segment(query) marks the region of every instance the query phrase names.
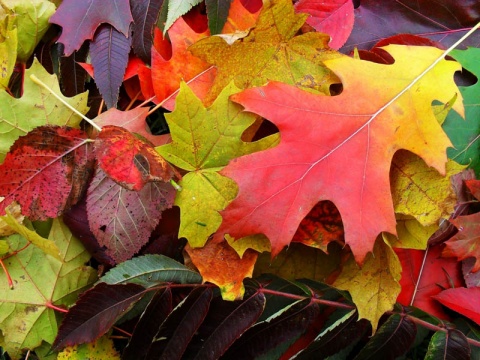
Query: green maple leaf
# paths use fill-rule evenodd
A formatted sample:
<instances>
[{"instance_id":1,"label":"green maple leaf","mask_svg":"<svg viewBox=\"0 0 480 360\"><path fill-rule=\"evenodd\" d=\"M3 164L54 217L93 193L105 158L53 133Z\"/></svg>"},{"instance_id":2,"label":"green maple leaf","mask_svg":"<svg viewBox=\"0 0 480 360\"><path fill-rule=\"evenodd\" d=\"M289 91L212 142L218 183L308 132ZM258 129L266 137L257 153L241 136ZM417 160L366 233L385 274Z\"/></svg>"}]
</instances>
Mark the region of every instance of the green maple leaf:
<instances>
[{"instance_id":1,"label":"green maple leaf","mask_svg":"<svg viewBox=\"0 0 480 360\"><path fill-rule=\"evenodd\" d=\"M35 59L31 67L25 71L24 89L23 96L19 99L11 97L5 90L0 90L0 132L2 135L0 138L0 162L4 160L5 155L17 138L24 135L28 132L37 127L43 125L53 125L77 127L82 119L65 106L45 89L36 84L29 77L33 74L60 95L61 93L58 83L57 77L48 73L39 62ZM88 109L87 104L88 91L70 98L61 96L65 101L82 113L86 113Z\"/></svg>"},{"instance_id":2,"label":"green maple leaf","mask_svg":"<svg viewBox=\"0 0 480 360\"><path fill-rule=\"evenodd\" d=\"M57 333L58 323L57 313L51 308L52 304L56 306L70 306L75 302L78 293L94 282L96 278L95 270L85 265L90 256L78 239L74 238L68 228L58 219L54 219L49 235L49 239L54 242L60 250L61 261L43 253L40 249L32 245L3 261L13 279L14 289L9 288L5 273L0 273L0 344L14 360L20 357L22 350L35 348L41 345L43 341L52 344ZM22 248L28 243L22 236L15 234L5 238L12 252Z\"/></svg>"},{"instance_id":3,"label":"green maple leaf","mask_svg":"<svg viewBox=\"0 0 480 360\"><path fill-rule=\"evenodd\" d=\"M180 206L181 220L179 236L187 238L191 247L202 247L210 235L218 229L222 219L218 211L222 210L237 195L237 186L231 179L221 176L218 172L234 158L266 149L276 144L278 140L278 135L271 136L256 142L247 143L241 140L242 133L255 122L256 118L253 114L243 112L241 106L229 101L229 96L240 91L232 84L226 86L211 107L206 108L186 84L182 83L177 99L175 111L166 116L173 142L155 149L169 162L185 170L189 171L178 184L183 188L176 196L175 205Z\"/></svg>"}]
</instances>

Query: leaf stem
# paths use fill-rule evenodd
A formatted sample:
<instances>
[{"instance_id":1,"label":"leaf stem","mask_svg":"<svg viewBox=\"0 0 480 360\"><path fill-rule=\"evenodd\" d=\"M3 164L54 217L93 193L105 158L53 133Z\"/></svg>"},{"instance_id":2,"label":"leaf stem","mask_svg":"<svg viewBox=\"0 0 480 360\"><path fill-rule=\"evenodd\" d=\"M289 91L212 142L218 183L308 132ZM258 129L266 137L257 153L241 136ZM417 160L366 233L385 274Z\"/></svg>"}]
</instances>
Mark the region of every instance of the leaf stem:
<instances>
[{"instance_id":1,"label":"leaf stem","mask_svg":"<svg viewBox=\"0 0 480 360\"><path fill-rule=\"evenodd\" d=\"M55 305L49 301L47 301L46 306L48 308L64 313L68 313L68 309L63 308Z\"/></svg>"},{"instance_id":2,"label":"leaf stem","mask_svg":"<svg viewBox=\"0 0 480 360\"><path fill-rule=\"evenodd\" d=\"M68 108L73 112L82 118L94 127L96 130L101 131L101 127L100 127L92 120L87 117L81 113L76 109L69 104L57 94L47 85L37 77L33 74L29 76L31 80L38 85L39 85L48 91Z\"/></svg>"},{"instance_id":3,"label":"leaf stem","mask_svg":"<svg viewBox=\"0 0 480 360\"><path fill-rule=\"evenodd\" d=\"M14 287L12 279L3 261L3 259L0 259L0 264L7 278L8 286L9 284L10 289L14 289Z\"/></svg>"}]
</instances>

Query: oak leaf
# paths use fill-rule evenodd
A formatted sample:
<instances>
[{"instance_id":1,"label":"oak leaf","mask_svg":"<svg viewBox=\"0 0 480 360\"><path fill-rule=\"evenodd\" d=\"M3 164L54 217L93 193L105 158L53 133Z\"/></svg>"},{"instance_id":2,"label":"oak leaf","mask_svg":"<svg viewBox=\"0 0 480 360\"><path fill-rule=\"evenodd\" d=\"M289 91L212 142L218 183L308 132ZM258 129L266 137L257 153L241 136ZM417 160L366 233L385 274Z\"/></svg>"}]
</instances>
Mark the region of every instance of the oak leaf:
<instances>
[{"instance_id":1,"label":"oak leaf","mask_svg":"<svg viewBox=\"0 0 480 360\"><path fill-rule=\"evenodd\" d=\"M179 237L186 237L191 247L200 247L204 245L210 235L217 230L221 222L221 217L218 213L235 197L237 190L236 184L232 180L218 174L219 170L233 158L267 148L277 142L278 136L272 136L260 141L248 143L241 140L242 133L255 122L256 116L243 112L241 107L229 100L229 96L240 91L231 84L224 89L214 103L206 109L203 104L186 84L182 83L175 110L170 114L166 115L172 138L172 142L156 149L167 161L189 172L182 179L179 184L182 188L175 200L175 204L180 207L181 219Z\"/></svg>"},{"instance_id":2,"label":"oak leaf","mask_svg":"<svg viewBox=\"0 0 480 360\"><path fill-rule=\"evenodd\" d=\"M0 172L4 174L0 180L0 196L6 197L0 204L0 214L4 214L6 207L14 201L20 204L23 214L33 220L43 220L56 217L75 203L83 196L93 165L91 145L84 131L67 127L49 126L44 126L36 128L20 138L13 145L5 160L0 166Z\"/></svg>"},{"instance_id":3,"label":"oak leaf","mask_svg":"<svg viewBox=\"0 0 480 360\"><path fill-rule=\"evenodd\" d=\"M3 160L10 147L18 137L24 135L31 130L42 125L67 125L73 127L78 127L82 119L65 106L48 92L32 81L29 76L34 75L51 88L58 94L61 94L56 75L50 75L35 58L31 67L25 71L25 75L23 96L18 99L13 97L5 91L0 90L0 102L2 105L2 113L0 116L0 125L2 129L2 135L0 139L0 161L4 161ZM88 112L87 101L87 97L88 93L84 92L74 97L68 98L60 95L66 102L82 113Z\"/></svg>"},{"instance_id":4,"label":"oak leaf","mask_svg":"<svg viewBox=\"0 0 480 360\"><path fill-rule=\"evenodd\" d=\"M218 70L215 80L210 91L205 99L206 104L211 103L225 86L233 80L236 86L242 89L254 86L260 86L271 80L276 80L307 89L313 89L328 94L330 85L339 81L323 64L324 60L342 56L328 47L329 36L325 34L315 33L307 33L299 36L295 36L307 18L307 14L295 14L293 6L289 0L270 0L265 2L255 26L246 37L230 45L223 39L217 36L213 36L199 41L193 45L189 49L194 55L210 64L214 64Z\"/></svg>"},{"instance_id":5,"label":"oak leaf","mask_svg":"<svg viewBox=\"0 0 480 360\"><path fill-rule=\"evenodd\" d=\"M343 92L337 96L326 96L311 94L281 83L272 82L265 87L247 90L231 97L248 111L261 115L274 123L280 131L281 143L276 148L238 158L231 162L221 173L235 180L240 188L237 198L222 212L223 222L218 232L238 238L252 234L263 233L271 240L273 256L278 254L283 247L289 244L300 222L319 200L331 200L341 213L345 231L345 241L351 248L358 263L362 263L381 231L395 234L395 219L389 181L390 166L394 153L401 148L419 155L428 165L445 174L446 148L452 144L442 130L431 109L432 100L448 102L458 90L453 80L453 73L460 67L455 62L442 60L400 96L405 88L443 53L435 48L391 45L385 48L395 59L394 65L382 65L345 57L325 61L327 66L339 76L343 84ZM463 115L462 104L459 100L452 107ZM251 180L252 170L256 181Z\"/></svg>"},{"instance_id":6,"label":"oak leaf","mask_svg":"<svg viewBox=\"0 0 480 360\"><path fill-rule=\"evenodd\" d=\"M9 354L14 359L18 359L22 350L27 349L34 349L44 341L50 344L54 341L58 327L58 316L51 306L69 306L74 303L79 293L96 280L96 271L84 264L89 260L90 256L79 241L70 232L60 219L54 219L49 236L50 241L54 241L60 250L61 261L47 255L35 246L30 246L10 257L4 261L14 283L14 289L9 289L4 272L0 273L0 329L3 334L0 344ZM6 240L13 251L23 248L27 243L25 239L18 234L9 236Z\"/></svg>"},{"instance_id":7,"label":"oak leaf","mask_svg":"<svg viewBox=\"0 0 480 360\"><path fill-rule=\"evenodd\" d=\"M78 50L85 40L91 40L98 26L103 23L108 23L128 37L129 33L130 24L133 20L130 8L130 4L128 0L87 0L83 1L71 0L64 0L55 13L50 18L50 22L62 26L62 34L57 41L65 45L64 52L66 56L70 55L74 50Z\"/></svg>"}]
</instances>

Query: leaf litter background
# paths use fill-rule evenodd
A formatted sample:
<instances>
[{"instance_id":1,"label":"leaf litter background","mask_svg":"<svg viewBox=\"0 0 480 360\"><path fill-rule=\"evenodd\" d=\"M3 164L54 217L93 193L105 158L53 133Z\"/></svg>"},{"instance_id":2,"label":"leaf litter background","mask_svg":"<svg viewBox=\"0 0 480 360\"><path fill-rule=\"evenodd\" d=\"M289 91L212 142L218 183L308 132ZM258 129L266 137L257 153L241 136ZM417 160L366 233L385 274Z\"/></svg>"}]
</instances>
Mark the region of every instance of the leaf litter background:
<instances>
[{"instance_id":1,"label":"leaf litter background","mask_svg":"<svg viewBox=\"0 0 480 360\"><path fill-rule=\"evenodd\" d=\"M449 182L467 166L478 174L477 86L464 71L462 86L456 87L453 75L462 67L478 76L478 49L454 50L451 55L458 63L445 59L398 99L394 97L440 55L450 45L478 21L480 8L473 2L346 1L266 1L204 2L155 1L132 4L128 2L65 1L57 8L47 0L23 4L7 1L1 32L0 58L4 64L0 147L3 155L0 210L4 213L18 202L23 216L6 214L2 219L8 228L0 242L6 299L1 301L1 346L15 359L27 348L48 359L50 346L60 352L58 358L75 358L95 350L80 343L95 341L105 354L117 358L110 340L103 337L127 310L130 318L142 314L122 358L160 354L177 357L210 354L238 357L249 341L249 356L333 355L359 340L366 346L356 356L362 359L372 348L384 357L404 355L420 332L430 344L424 356L453 352L465 359L478 353L474 323L459 322L446 307L478 324L479 308L472 300L478 292L478 252L477 180ZM92 120L103 127L99 134L79 130L80 118L29 77L35 75L60 95L60 87L78 89L65 101L84 114L88 97L95 117L101 104L65 75L64 63L79 56L86 43L93 63L87 66L108 110ZM57 334L58 318L95 279L92 268L84 266L90 256L63 223L62 213L78 237L108 266L116 265L69 310ZM146 120L160 105L174 112L166 117L171 135L151 135ZM48 21L62 27L57 52L69 57L56 62L49 56ZM419 319L436 331L430 340L416 324ZM133 256L157 252L185 262L193 271L166 257ZM227 313L230 320L249 319L227 329L220 324ZM48 263L53 272L38 276L36 268ZM478 46L478 31L461 46ZM360 340L370 322L374 336L369 340ZM335 334L356 333L346 345ZM92 323L96 330L87 335L79 324ZM208 283L217 284L224 300L213 294ZM406 335L394 346L384 339ZM43 60L27 66L31 54ZM460 331L445 325L444 321L453 320ZM319 282L325 282L350 294L342 293ZM158 106L152 111L143 106L150 102ZM76 255L64 253L71 243ZM13 324L23 318L25 323L17 329ZM60 78L46 72L44 67L57 72ZM362 50L348 57L355 46ZM175 204L181 211L166 211ZM183 341L180 332L193 337ZM390 311L388 321L378 321ZM400 304L421 309L406 310ZM89 314L82 312L97 303ZM48 323L49 333L40 331Z\"/></svg>"}]
</instances>

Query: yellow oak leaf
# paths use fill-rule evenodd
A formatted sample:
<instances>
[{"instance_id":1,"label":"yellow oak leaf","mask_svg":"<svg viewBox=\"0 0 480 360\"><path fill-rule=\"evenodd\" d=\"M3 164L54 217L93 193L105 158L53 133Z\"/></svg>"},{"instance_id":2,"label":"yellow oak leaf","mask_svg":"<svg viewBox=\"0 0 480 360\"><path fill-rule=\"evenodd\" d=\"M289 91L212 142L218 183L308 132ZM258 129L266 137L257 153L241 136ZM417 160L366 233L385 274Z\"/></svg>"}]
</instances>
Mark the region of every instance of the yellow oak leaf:
<instances>
[{"instance_id":1,"label":"yellow oak leaf","mask_svg":"<svg viewBox=\"0 0 480 360\"><path fill-rule=\"evenodd\" d=\"M384 240L388 242L392 247L397 248L409 249L426 250L428 239L438 230L439 226L438 224L434 224L425 226L419 223L414 217L400 214L396 214L397 223L396 228L397 232L397 236L387 233L382 233Z\"/></svg>"},{"instance_id":2,"label":"yellow oak leaf","mask_svg":"<svg viewBox=\"0 0 480 360\"><path fill-rule=\"evenodd\" d=\"M355 261L354 257L351 255L343 266L341 273L335 281L333 286L339 289L348 291L352 297L353 301L357 307L359 315L359 319L365 318L371 322L374 334L376 331L380 317L387 311L392 310L401 289L399 282L402 270L401 264L393 249L380 238L378 237L373 250L373 254L369 253L361 269Z\"/></svg>"}]
</instances>

